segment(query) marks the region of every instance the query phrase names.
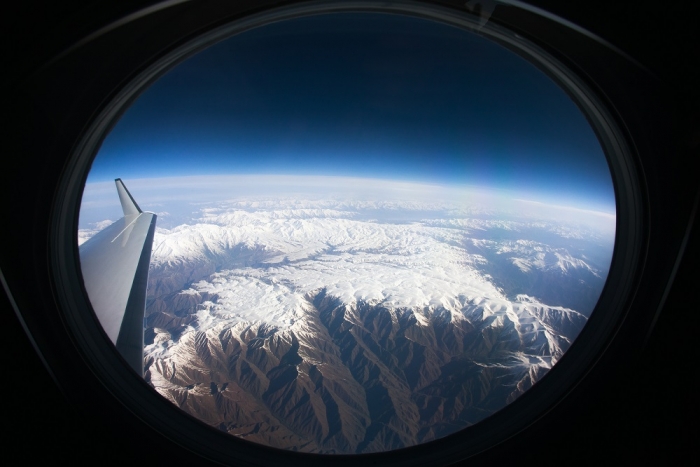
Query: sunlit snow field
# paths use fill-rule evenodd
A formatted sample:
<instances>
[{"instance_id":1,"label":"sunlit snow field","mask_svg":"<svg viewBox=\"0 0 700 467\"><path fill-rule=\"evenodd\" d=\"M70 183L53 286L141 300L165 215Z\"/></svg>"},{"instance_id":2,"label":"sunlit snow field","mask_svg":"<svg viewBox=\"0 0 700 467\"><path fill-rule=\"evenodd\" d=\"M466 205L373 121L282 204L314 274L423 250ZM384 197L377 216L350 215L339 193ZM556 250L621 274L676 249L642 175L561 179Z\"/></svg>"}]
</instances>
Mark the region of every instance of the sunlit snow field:
<instances>
[{"instance_id":1,"label":"sunlit snow field","mask_svg":"<svg viewBox=\"0 0 700 467\"><path fill-rule=\"evenodd\" d=\"M323 288L345 302L361 300L394 307L428 307L461 308L465 299L483 297L507 303L517 296L497 285L503 281L488 274L488 255L509 256L509 262L524 273L533 270L585 270L602 279L606 276L616 224L613 214L510 198L509 194L485 190L367 179L278 176L240 177L233 176L125 181L142 208L159 214L150 268L224 255L238 245L261 251L255 264L221 269L214 274L190 284L182 293L208 292L219 296L217 303L205 303L198 312L199 330L223 321L262 321L279 326L292 323L306 293ZM102 213L109 212L115 221L120 215L113 184L108 182L86 187L81 216L80 243L109 222ZM576 310L588 315L591 310Z\"/></svg>"}]
</instances>

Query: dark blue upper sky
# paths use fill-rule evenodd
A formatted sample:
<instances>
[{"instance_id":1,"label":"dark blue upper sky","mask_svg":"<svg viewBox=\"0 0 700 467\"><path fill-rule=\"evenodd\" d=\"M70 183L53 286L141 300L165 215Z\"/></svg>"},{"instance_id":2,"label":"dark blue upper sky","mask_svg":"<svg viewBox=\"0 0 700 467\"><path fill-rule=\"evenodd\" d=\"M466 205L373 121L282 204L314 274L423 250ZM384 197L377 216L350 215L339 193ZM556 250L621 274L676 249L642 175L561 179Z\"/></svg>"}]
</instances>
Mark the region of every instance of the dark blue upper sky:
<instances>
[{"instance_id":1,"label":"dark blue upper sky","mask_svg":"<svg viewBox=\"0 0 700 467\"><path fill-rule=\"evenodd\" d=\"M227 39L181 63L144 92L107 136L93 165L89 180L231 173L324 174L476 185L540 192L544 196L614 210L614 199L608 166L593 131L572 101L545 75L519 56L473 33L426 20L387 14L345 13L300 18L264 26Z\"/></svg>"}]
</instances>

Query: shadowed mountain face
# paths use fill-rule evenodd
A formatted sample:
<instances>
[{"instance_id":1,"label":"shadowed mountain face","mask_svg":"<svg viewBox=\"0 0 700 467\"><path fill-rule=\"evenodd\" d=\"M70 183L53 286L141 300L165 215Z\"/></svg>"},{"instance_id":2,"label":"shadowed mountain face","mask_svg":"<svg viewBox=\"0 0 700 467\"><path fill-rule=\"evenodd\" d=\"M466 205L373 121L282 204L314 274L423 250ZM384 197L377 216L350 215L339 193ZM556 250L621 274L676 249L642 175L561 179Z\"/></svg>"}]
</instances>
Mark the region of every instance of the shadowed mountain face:
<instances>
[{"instance_id":1,"label":"shadowed mountain face","mask_svg":"<svg viewBox=\"0 0 700 467\"><path fill-rule=\"evenodd\" d=\"M550 369L585 323L585 317L575 311L528 303L499 306L493 302L464 300L458 312L441 309L390 309L379 303L357 302L349 305L321 290L306 296L301 318L285 330L259 323L221 324L204 332L190 331L183 334L165 359L152 351L146 361L147 378L160 393L187 412L220 429L249 440L276 447L319 453L358 453L384 451L422 443L470 426L514 400ZM181 324L174 319L155 331L155 342L170 340Z\"/></svg>"}]
</instances>

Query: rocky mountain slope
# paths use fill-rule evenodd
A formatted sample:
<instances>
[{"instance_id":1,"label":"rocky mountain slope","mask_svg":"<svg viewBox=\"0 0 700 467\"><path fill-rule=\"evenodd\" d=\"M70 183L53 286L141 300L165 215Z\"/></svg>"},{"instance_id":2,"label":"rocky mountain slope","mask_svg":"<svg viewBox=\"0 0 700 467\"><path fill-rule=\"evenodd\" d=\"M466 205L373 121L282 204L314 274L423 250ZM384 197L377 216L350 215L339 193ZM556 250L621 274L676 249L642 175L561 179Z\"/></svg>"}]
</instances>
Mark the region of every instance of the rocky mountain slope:
<instances>
[{"instance_id":1,"label":"rocky mountain slope","mask_svg":"<svg viewBox=\"0 0 700 467\"><path fill-rule=\"evenodd\" d=\"M212 425L246 439L281 448L323 453L358 453L388 450L413 445L446 435L475 423L517 398L536 381L561 357L586 321L584 315L569 309L548 307L538 303L462 299L458 309L391 309L379 303L345 303L322 289L306 295L296 314L298 319L287 329L251 322L222 323L205 331L187 330L174 343L171 332L178 333L182 322L175 319L154 330L147 354L147 378L159 392L181 408ZM191 305L214 297L194 296Z\"/></svg>"}]
</instances>

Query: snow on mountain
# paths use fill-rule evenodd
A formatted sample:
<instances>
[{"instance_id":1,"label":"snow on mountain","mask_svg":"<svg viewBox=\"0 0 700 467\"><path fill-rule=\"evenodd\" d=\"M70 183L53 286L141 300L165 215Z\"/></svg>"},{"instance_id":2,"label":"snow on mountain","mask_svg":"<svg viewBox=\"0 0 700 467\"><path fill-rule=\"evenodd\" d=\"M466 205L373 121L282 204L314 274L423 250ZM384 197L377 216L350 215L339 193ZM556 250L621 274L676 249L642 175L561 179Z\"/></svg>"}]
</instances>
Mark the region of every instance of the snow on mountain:
<instances>
[{"instance_id":1,"label":"snow on mountain","mask_svg":"<svg viewBox=\"0 0 700 467\"><path fill-rule=\"evenodd\" d=\"M330 294L350 303L357 300L380 301L393 308L447 305L461 294L502 298L503 294L471 265L484 260L479 256L469 254L457 245L466 231L457 231L416 221L405 224L380 223L373 220L355 220L362 212L305 208L301 209L272 209L250 212L241 210L218 212L213 209L206 209L199 225L184 225L168 231L160 229L156 233L152 262L154 268L223 257L238 244L261 251L259 264L241 268L223 268L216 274L192 284L194 290L216 294L219 298L209 311L220 317L235 317L242 320L264 320L278 324L291 321L300 298L311 291L326 288Z\"/></svg>"},{"instance_id":2,"label":"snow on mountain","mask_svg":"<svg viewBox=\"0 0 700 467\"><path fill-rule=\"evenodd\" d=\"M518 240L514 242L503 242L498 245L496 249L497 254L509 254L511 262L524 272L528 272L534 268L542 270L558 270L565 273L571 269L584 269L590 272L595 276L600 277L598 273L591 268L586 262L581 259L571 256L567 250L562 248L554 249L542 243L530 240Z\"/></svg>"},{"instance_id":3,"label":"snow on mountain","mask_svg":"<svg viewBox=\"0 0 700 467\"><path fill-rule=\"evenodd\" d=\"M584 269L597 276L597 272L582 259L573 256L564 248L554 248L533 240L496 241L474 238L487 236L494 231L506 231L524 235L533 229L549 231L552 225L493 219L456 218L444 219L443 204L408 202L404 208L398 203L358 202L344 200L278 199L234 200L203 207L196 224L179 226L171 230L157 229L152 257L152 267L156 270L180 267L185 264L216 262L216 273L196 278L188 285L191 291L206 292L219 298L205 309L211 316L205 319L203 310L199 312L202 324L216 319L262 320L279 325L292 323L298 306L305 294L323 288L346 303L357 301L380 302L392 308L410 308L437 306L454 309L455 297L462 295L502 300L506 298L502 289L494 285L492 278L483 268L488 259L468 246L477 246L507 257L521 272ZM255 259L239 264L230 255L237 248L255 252ZM404 214L398 222L387 221L387 206Z\"/></svg>"},{"instance_id":4,"label":"snow on mountain","mask_svg":"<svg viewBox=\"0 0 700 467\"><path fill-rule=\"evenodd\" d=\"M479 421L508 404L537 382L567 351L586 322L602 289L612 248L613 217L574 209L565 222L556 220L566 209L528 202L520 217L519 206L483 202L487 197L469 196L458 190L404 183L306 177L293 187L289 177L261 177L252 181L239 177L241 192L188 202L186 207L155 198L173 215L156 229L149 274L144 357L145 379L174 404L203 421L236 436L278 448L327 453L361 453L396 449L440 438ZM79 231L81 240L92 235L94 226ZM261 186L268 192L252 193Z\"/></svg>"}]
</instances>

